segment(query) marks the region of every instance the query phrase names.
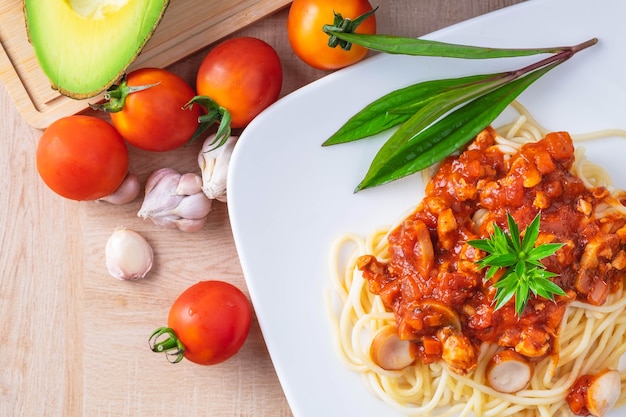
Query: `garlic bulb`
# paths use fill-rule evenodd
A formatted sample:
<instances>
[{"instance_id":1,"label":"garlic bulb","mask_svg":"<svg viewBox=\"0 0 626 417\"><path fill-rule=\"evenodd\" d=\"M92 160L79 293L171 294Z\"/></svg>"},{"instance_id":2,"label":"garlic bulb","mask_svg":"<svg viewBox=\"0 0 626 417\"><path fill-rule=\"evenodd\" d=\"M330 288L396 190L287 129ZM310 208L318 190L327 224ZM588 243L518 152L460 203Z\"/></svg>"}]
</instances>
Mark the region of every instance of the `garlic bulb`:
<instances>
[{"instance_id":1,"label":"garlic bulb","mask_svg":"<svg viewBox=\"0 0 626 417\"><path fill-rule=\"evenodd\" d=\"M153 252L152 248L142 235L132 230L124 228L116 228L108 240L105 249L105 258L107 269L110 275L121 280L134 280L142 278L150 271L153 263Z\"/></svg>"},{"instance_id":2,"label":"garlic bulb","mask_svg":"<svg viewBox=\"0 0 626 417\"><path fill-rule=\"evenodd\" d=\"M140 182L137 176L133 173L129 173L125 178L122 183L115 192L107 196L101 198L96 201L104 201L112 204L119 205L125 204L130 202L134 200L139 194L141 187Z\"/></svg>"},{"instance_id":3,"label":"garlic bulb","mask_svg":"<svg viewBox=\"0 0 626 417\"><path fill-rule=\"evenodd\" d=\"M211 208L211 201L202 193L202 180L199 175L192 173L181 174L170 168L162 168L152 173L146 183L144 200L138 214L140 218L152 220L156 225L188 232L194 232L200 230L204 225Z\"/></svg>"},{"instance_id":4,"label":"garlic bulb","mask_svg":"<svg viewBox=\"0 0 626 417\"><path fill-rule=\"evenodd\" d=\"M211 144L215 139L215 135L211 135L204 142L198 156L198 163L202 173L202 189L205 195L210 199L215 199L222 202L227 202L227 175L230 159L238 137L232 136L228 138L225 144L217 148Z\"/></svg>"}]
</instances>

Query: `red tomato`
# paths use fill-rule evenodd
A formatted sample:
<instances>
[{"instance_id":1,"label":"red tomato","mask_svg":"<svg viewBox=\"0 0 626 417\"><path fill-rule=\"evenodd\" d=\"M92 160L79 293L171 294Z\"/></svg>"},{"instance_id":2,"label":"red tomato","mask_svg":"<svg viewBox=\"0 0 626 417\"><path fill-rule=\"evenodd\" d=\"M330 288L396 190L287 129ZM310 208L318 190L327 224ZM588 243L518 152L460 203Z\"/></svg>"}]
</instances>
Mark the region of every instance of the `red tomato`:
<instances>
[{"instance_id":1,"label":"red tomato","mask_svg":"<svg viewBox=\"0 0 626 417\"><path fill-rule=\"evenodd\" d=\"M155 68L143 68L127 74L126 85L132 87L158 84L143 90L134 92L127 95L121 111L111 113L111 119L114 125L120 133L129 143L138 148L149 151L167 151L180 147L189 141L198 126L198 118L201 113L201 109L198 105L187 108L181 108L194 97L195 92L187 82L177 75L167 70Z\"/></svg>"},{"instance_id":2,"label":"red tomato","mask_svg":"<svg viewBox=\"0 0 626 417\"><path fill-rule=\"evenodd\" d=\"M188 288L176 299L171 308L168 319L168 325L174 332L185 348L184 356L192 362L203 365L213 365L224 361L237 353L247 337L250 325L252 312L250 304L245 295L236 287L226 282L213 280L200 282Z\"/></svg>"},{"instance_id":3,"label":"red tomato","mask_svg":"<svg viewBox=\"0 0 626 417\"><path fill-rule=\"evenodd\" d=\"M296 55L306 63L316 68L324 70L335 70L355 63L363 59L368 53L367 49L358 45L352 45L351 49L347 51L339 47L332 48L328 46L329 36L321 30L325 24L333 24L335 12L340 14L345 18L354 19L372 10L371 4L366 0L347 0L339 2L335 0L294 0L290 7L287 23L287 29L289 42ZM376 20L373 14L356 28L355 33L376 34Z\"/></svg>"},{"instance_id":4,"label":"red tomato","mask_svg":"<svg viewBox=\"0 0 626 417\"><path fill-rule=\"evenodd\" d=\"M115 128L105 121L96 117L81 115L75 115L60 119L51 124L43 133L38 144L36 155L37 168L40 176L47 186L61 196L75 200L95 200L112 194L124 180L128 169L128 151L122 138Z\"/></svg>"},{"instance_id":5,"label":"red tomato","mask_svg":"<svg viewBox=\"0 0 626 417\"><path fill-rule=\"evenodd\" d=\"M250 37L237 37L225 41L219 44L208 53L199 67L196 83L197 93L201 96L207 96L229 111L232 117L231 128L243 128L263 110L278 99L282 85L282 69L279 57L275 50L268 44L262 40Z\"/></svg>"}]
</instances>

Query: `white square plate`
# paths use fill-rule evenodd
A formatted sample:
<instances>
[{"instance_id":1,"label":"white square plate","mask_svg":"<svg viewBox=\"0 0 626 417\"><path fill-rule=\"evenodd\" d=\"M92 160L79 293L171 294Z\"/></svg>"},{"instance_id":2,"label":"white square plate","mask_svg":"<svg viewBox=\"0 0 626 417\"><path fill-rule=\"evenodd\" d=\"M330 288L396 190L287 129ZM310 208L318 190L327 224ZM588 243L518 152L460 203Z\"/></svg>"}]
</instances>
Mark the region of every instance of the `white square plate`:
<instances>
[{"instance_id":1,"label":"white square plate","mask_svg":"<svg viewBox=\"0 0 626 417\"><path fill-rule=\"evenodd\" d=\"M329 286L327 258L332 241L340 234L347 232L366 234L378 226L393 223L422 198L423 186L419 175L355 194L353 192L388 133L369 140L322 148L321 143L363 106L390 91L424 80L516 69L537 59L533 57L481 61L384 55L378 55L352 67L334 73L295 92L276 103L254 120L242 134L232 157L229 178L229 208L235 241L250 295L275 368L295 417L391 417L399 414L369 391L359 375L344 367L335 349L335 341L324 298ZM626 3L621 0L532 0L433 33L428 38L465 44L498 47L538 47L574 45L594 37L599 38L599 44L578 54L533 84L519 99L545 128L579 133L608 128L626 128ZM618 185L626 188L626 176L623 169L626 141L617 139L585 144L589 158L605 166Z\"/></svg>"}]
</instances>

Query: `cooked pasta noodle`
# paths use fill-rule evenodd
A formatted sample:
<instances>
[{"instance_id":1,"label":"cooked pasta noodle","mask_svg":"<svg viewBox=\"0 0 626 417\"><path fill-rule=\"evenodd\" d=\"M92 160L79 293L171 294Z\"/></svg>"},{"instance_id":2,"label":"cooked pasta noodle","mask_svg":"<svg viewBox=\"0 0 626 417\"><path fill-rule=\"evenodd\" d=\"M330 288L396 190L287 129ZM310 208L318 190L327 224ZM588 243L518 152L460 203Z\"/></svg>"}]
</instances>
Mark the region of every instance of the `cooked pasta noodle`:
<instances>
[{"instance_id":1,"label":"cooked pasta noodle","mask_svg":"<svg viewBox=\"0 0 626 417\"><path fill-rule=\"evenodd\" d=\"M494 343L483 343L480 348L477 367L465 375L452 370L442 361L425 364L419 361L401 370L384 370L370 356L370 348L374 334L385 325L396 326L394 313L386 309L379 296L370 292L367 281L356 266L357 259L362 255L372 255L383 263L389 259L387 236L397 225L379 228L365 237L352 234L341 236L330 249L330 270L332 291L329 295L329 309L337 334L338 350L349 368L362 374L374 393L406 416L522 416L531 417L572 416L565 397L579 376L605 369L619 369L622 376L622 393L615 407L626 405L626 366L620 362L626 351L626 297L622 288L610 295L604 304L598 306L579 301L569 302L560 325L557 342L557 355L550 355L537 363L528 387L516 393L510 394L495 391L486 382L486 371L488 360L500 347ZM524 143L540 141L547 133L522 106L517 102L514 106L521 115L515 122L498 128L496 142L502 153L514 155ZM626 210L619 200L619 190L613 190L609 175L605 170L587 160L580 148L576 153L572 172L584 181L587 187L608 187L615 196L603 207L598 206L596 215L600 217L617 211L626 217ZM624 131L605 131L579 137L573 136L574 141L601 137L607 134L626 136ZM479 224L487 215L489 210L481 209L474 214L473 221Z\"/></svg>"}]
</instances>

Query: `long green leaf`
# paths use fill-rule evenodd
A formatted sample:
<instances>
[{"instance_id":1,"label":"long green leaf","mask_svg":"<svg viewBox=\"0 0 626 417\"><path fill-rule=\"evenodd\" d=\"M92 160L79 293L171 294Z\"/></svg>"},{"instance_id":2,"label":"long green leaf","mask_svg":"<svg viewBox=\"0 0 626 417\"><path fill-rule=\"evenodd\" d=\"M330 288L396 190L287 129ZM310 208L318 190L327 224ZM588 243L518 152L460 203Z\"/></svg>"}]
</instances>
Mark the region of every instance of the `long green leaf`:
<instances>
[{"instance_id":1,"label":"long green leaf","mask_svg":"<svg viewBox=\"0 0 626 417\"><path fill-rule=\"evenodd\" d=\"M509 273L503 277L493 286L497 289L495 297L496 304L493 309L499 309L512 299L515 294L517 287L517 283L518 277L513 273Z\"/></svg>"},{"instance_id":2,"label":"long green leaf","mask_svg":"<svg viewBox=\"0 0 626 417\"><path fill-rule=\"evenodd\" d=\"M467 85L474 85L491 78L498 78L504 76L504 72L497 74L488 74L457 78L436 80L417 83L394 91L385 95L369 104L353 116L330 137L321 146L335 145L365 138L377 134L402 123L411 117L412 113L406 110L410 109L414 112L426 103L433 99L433 95Z\"/></svg>"},{"instance_id":3,"label":"long green leaf","mask_svg":"<svg viewBox=\"0 0 626 417\"><path fill-rule=\"evenodd\" d=\"M549 244L544 244L540 247L534 248L527 252L528 256L528 261L532 262L536 260L545 258L552 255L564 245L560 243L557 244L553 243L547 243Z\"/></svg>"},{"instance_id":4,"label":"long green leaf","mask_svg":"<svg viewBox=\"0 0 626 417\"><path fill-rule=\"evenodd\" d=\"M515 309L518 317L522 315L525 309L529 299L530 293L530 288L528 282L522 279L519 279L518 284L517 290L515 292Z\"/></svg>"},{"instance_id":5,"label":"long green leaf","mask_svg":"<svg viewBox=\"0 0 626 417\"><path fill-rule=\"evenodd\" d=\"M509 229L509 238L508 240L513 249L518 252L521 250L521 246L520 242L521 242L519 229L511 214L507 212L507 221Z\"/></svg>"},{"instance_id":6,"label":"long green leaf","mask_svg":"<svg viewBox=\"0 0 626 417\"><path fill-rule=\"evenodd\" d=\"M526 229L524 237L522 241L522 245L521 247L524 252L528 254L533 248L539 234L540 230L540 220L541 216L539 212ZM540 259L544 257L543 255L542 257L534 259Z\"/></svg>"},{"instance_id":7,"label":"long green leaf","mask_svg":"<svg viewBox=\"0 0 626 417\"><path fill-rule=\"evenodd\" d=\"M488 270L484 277L484 281L488 281L493 278L500 269L499 267L491 266Z\"/></svg>"},{"instance_id":8,"label":"long green leaf","mask_svg":"<svg viewBox=\"0 0 626 417\"><path fill-rule=\"evenodd\" d=\"M402 150L405 145L417 135L432 123L445 114L457 107L482 95L494 90L498 87L511 81L514 76L510 73L503 73L498 76L485 80L479 84L475 83L465 85L433 95L431 100L425 103L394 132L388 140L384 143L379 152L381 154L386 154L390 155Z\"/></svg>"},{"instance_id":9,"label":"long green leaf","mask_svg":"<svg viewBox=\"0 0 626 417\"><path fill-rule=\"evenodd\" d=\"M531 84L562 61L557 61L510 82L466 104L442 118L436 123L423 130L409 141L400 149L394 149L393 153L379 152L375 157L369 169L361 183L357 186L356 191L384 184L419 171L428 167L461 148L492 122L509 104Z\"/></svg>"},{"instance_id":10,"label":"long green leaf","mask_svg":"<svg viewBox=\"0 0 626 417\"><path fill-rule=\"evenodd\" d=\"M494 223L493 236L493 240L492 238L494 248L496 252L507 252L509 249L509 237L504 231L504 230Z\"/></svg>"},{"instance_id":11,"label":"long green leaf","mask_svg":"<svg viewBox=\"0 0 626 417\"><path fill-rule=\"evenodd\" d=\"M492 254L480 260L478 265L482 268L487 266L506 267L513 265L517 262L517 255L509 253L505 253L503 254Z\"/></svg>"},{"instance_id":12,"label":"long green leaf","mask_svg":"<svg viewBox=\"0 0 626 417\"><path fill-rule=\"evenodd\" d=\"M557 53L565 49L564 47L534 48L495 48L446 43L437 41L397 36L392 35L347 33L325 27L325 31L330 35L354 44L360 45L371 50L393 54L400 54L416 56L430 56L471 59L483 59L526 56L548 53Z\"/></svg>"},{"instance_id":13,"label":"long green leaf","mask_svg":"<svg viewBox=\"0 0 626 417\"><path fill-rule=\"evenodd\" d=\"M493 244L492 244L491 240L475 239L477 240L468 240L468 242L467 243L476 248L480 250L484 251L488 253L492 253L494 250Z\"/></svg>"},{"instance_id":14,"label":"long green leaf","mask_svg":"<svg viewBox=\"0 0 626 417\"><path fill-rule=\"evenodd\" d=\"M546 277L547 278L541 279L534 279L535 290L537 294L549 300L553 300L555 294L565 296L566 294L564 290ZM553 274L550 276L557 276L557 274Z\"/></svg>"}]
</instances>

